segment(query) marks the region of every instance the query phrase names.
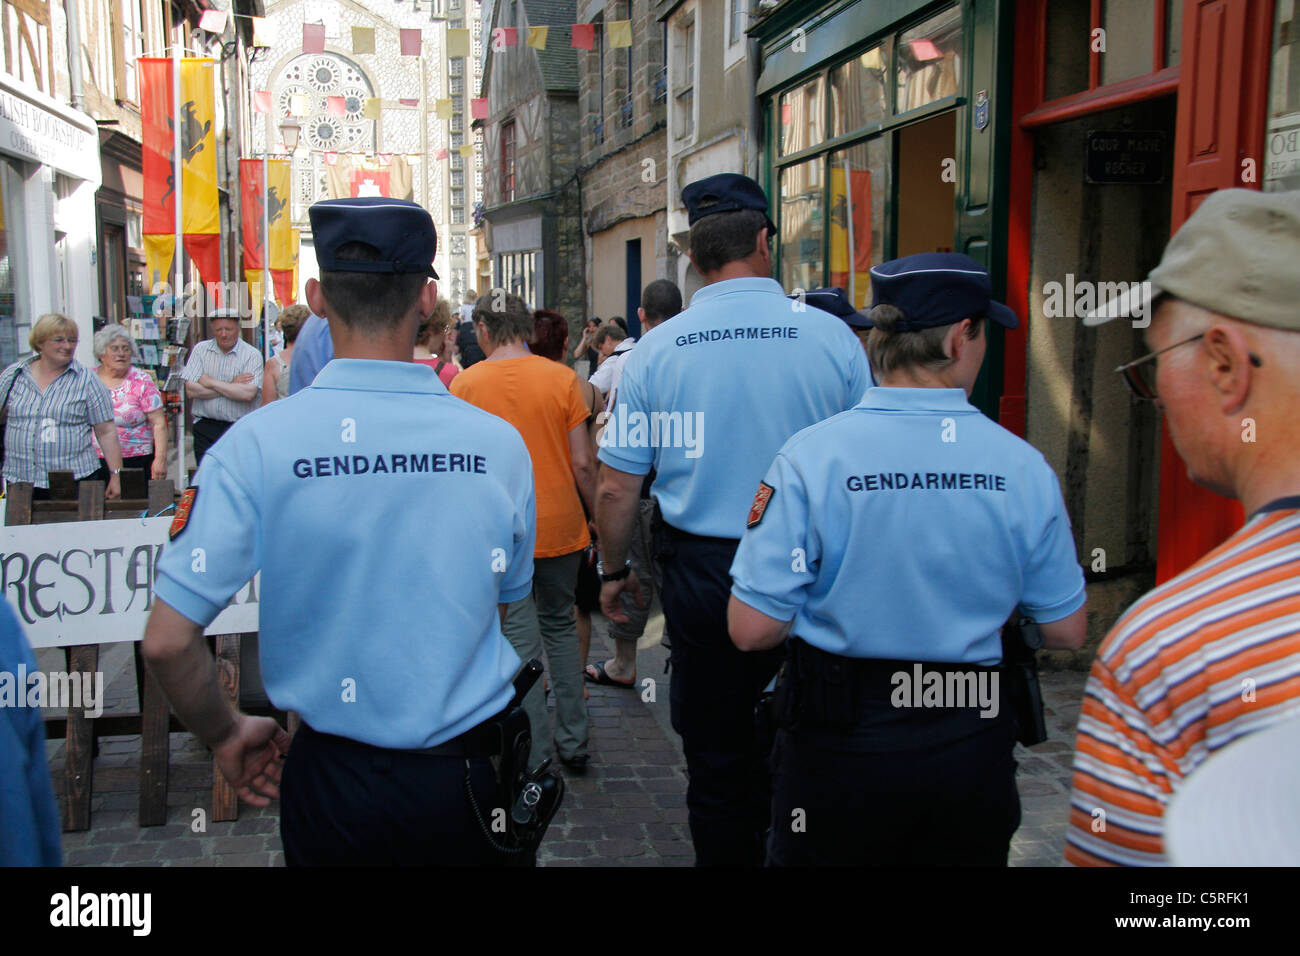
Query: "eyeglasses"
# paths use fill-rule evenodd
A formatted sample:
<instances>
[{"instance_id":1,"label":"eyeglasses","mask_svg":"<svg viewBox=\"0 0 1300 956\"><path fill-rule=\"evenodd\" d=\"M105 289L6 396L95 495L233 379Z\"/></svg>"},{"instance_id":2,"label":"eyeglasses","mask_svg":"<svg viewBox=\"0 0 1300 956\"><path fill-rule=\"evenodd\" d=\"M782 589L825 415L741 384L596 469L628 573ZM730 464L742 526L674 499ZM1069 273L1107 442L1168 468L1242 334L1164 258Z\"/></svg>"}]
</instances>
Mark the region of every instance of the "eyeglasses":
<instances>
[{"instance_id":1,"label":"eyeglasses","mask_svg":"<svg viewBox=\"0 0 1300 956\"><path fill-rule=\"evenodd\" d=\"M1119 367L1115 371L1122 376L1133 395L1143 401L1155 401L1158 397L1155 388L1157 366L1153 361L1160 355L1173 349L1200 340L1206 333L1202 333L1155 352L1151 353ZM1248 353L1252 366L1262 367L1262 361L1253 353Z\"/></svg>"}]
</instances>

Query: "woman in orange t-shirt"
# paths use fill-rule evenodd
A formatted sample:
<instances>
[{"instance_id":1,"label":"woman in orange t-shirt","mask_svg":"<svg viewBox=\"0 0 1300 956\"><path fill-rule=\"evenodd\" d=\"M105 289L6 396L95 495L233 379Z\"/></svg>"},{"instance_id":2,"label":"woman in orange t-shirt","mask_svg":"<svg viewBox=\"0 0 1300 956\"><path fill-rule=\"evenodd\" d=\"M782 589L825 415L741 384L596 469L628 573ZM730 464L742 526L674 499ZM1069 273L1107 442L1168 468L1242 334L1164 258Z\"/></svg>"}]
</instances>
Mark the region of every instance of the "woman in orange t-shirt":
<instances>
[{"instance_id":1,"label":"woman in orange t-shirt","mask_svg":"<svg viewBox=\"0 0 1300 956\"><path fill-rule=\"evenodd\" d=\"M478 341L488 359L458 373L451 386L452 394L513 424L522 436L533 460L537 529L532 596L509 606L503 632L524 660L539 656L544 643L556 702L555 746L562 761L573 770L586 768L588 735L582 671L573 606L579 560L590 542L582 501L594 512L596 462L586 425L589 414L577 376L569 367L531 353L526 343L532 337L534 313L517 297L498 293L479 297L472 316ZM533 727L532 765L549 756L545 703L540 683L528 694L524 703Z\"/></svg>"}]
</instances>

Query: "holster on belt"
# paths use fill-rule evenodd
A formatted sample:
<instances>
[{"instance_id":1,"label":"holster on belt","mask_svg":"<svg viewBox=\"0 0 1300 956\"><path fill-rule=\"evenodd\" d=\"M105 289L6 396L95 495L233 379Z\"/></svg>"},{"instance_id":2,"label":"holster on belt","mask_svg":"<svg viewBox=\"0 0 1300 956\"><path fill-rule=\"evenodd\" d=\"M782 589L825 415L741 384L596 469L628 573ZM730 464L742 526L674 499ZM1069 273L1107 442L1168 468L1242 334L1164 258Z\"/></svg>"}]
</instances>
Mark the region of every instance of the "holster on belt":
<instances>
[{"instance_id":1,"label":"holster on belt","mask_svg":"<svg viewBox=\"0 0 1300 956\"><path fill-rule=\"evenodd\" d=\"M1048 739L1042 694L1038 674L1036 650L1042 647L1042 636L1037 624L1030 619L1014 617L1004 625L1001 635L1003 655L1002 670L1006 683L1006 696L1015 717L1017 728L1016 740L1026 746L1031 746Z\"/></svg>"},{"instance_id":2,"label":"holster on belt","mask_svg":"<svg viewBox=\"0 0 1300 956\"><path fill-rule=\"evenodd\" d=\"M798 638L791 638L788 644L788 656L779 673L774 701L776 726L789 731L817 729L832 730L849 730L855 725L858 712L858 684L850 661L815 648Z\"/></svg>"}]
</instances>

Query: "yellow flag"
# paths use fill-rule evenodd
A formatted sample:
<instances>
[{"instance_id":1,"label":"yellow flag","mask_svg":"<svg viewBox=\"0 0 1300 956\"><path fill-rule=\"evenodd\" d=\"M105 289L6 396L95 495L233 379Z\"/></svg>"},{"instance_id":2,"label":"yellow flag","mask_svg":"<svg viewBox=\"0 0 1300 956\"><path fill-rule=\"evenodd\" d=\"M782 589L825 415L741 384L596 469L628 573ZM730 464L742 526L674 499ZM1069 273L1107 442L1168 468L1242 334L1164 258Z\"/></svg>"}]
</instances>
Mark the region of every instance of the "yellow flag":
<instances>
[{"instance_id":1,"label":"yellow flag","mask_svg":"<svg viewBox=\"0 0 1300 956\"><path fill-rule=\"evenodd\" d=\"M209 58L186 58L181 63L181 109L177 111L182 131L182 177L183 233L188 234L219 234L216 147L214 121L214 63Z\"/></svg>"},{"instance_id":2,"label":"yellow flag","mask_svg":"<svg viewBox=\"0 0 1300 956\"><path fill-rule=\"evenodd\" d=\"M460 155L464 157L472 157L474 154L475 148L474 144L465 144L458 148Z\"/></svg>"},{"instance_id":3,"label":"yellow flag","mask_svg":"<svg viewBox=\"0 0 1300 956\"><path fill-rule=\"evenodd\" d=\"M295 117L303 117L307 116L309 109L309 98L307 94L303 93L294 93L290 95L290 114Z\"/></svg>"},{"instance_id":4,"label":"yellow flag","mask_svg":"<svg viewBox=\"0 0 1300 956\"><path fill-rule=\"evenodd\" d=\"M446 40L447 56L451 58L466 57L470 56L470 44L471 38L469 29L453 29L446 30Z\"/></svg>"},{"instance_id":5,"label":"yellow flag","mask_svg":"<svg viewBox=\"0 0 1300 956\"><path fill-rule=\"evenodd\" d=\"M631 20L608 21L607 28L608 45L612 48L632 47Z\"/></svg>"},{"instance_id":6,"label":"yellow flag","mask_svg":"<svg viewBox=\"0 0 1300 956\"><path fill-rule=\"evenodd\" d=\"M375 32L373 28L368 27L352 26L352 53L357 54L373 54L375 50Z\"/></svg>"},{"instance_id":7,"label":"yellow flag","mask_svg":"<svg viewBox=\"0 0 1300 956\"><path fill-rule=\"evenodd\" d=\"M273 37L274 31L267 17L251 17L253 29L253 47L269 47L273 45Z\"/></svg>"},{"instance_id":8,"label":"yellow flag","mask_svg":"<svg viewBox=\"0 0 1300 956\"><path fill-rule=\"evenodd\" d=\"M292 235L290 201L291 197L290 160L267 160L267 215L269 223L269 246L270 252L269 269L292 269L295 254Z\"/></svg>"},{"instance_id":9,"label":"yellow flag","mask_svg":"<svg viewBox=\"0 0 1300 956\"><path fill-rule=\"evenodd\" d=\"M526 45L531 48L541 50L545 49L547 44L548 30L548 26L540 26L538 27L529 27Z\"/></svg>"},{"instance_id":10,"label":"yellow flag","mask_svg":"<svg viewBox=\"0 0 1300 956\"><path fill-rule=\"evenodd\" d=\"M381 115L382 99L373 97L367 97L364 102L363 113L363 118L379 120Z\"/></svg>"},{"instance_id":11,"label":"yellow flag","mask_svg":"<svg viewBox=\"0 0 1300 956\"><path fill-rule=\"evenodd\" d=\"M170 272L175 248L175 236L171 234L145 234L143 238L146 262L146 287L152 288L155 282L165 282L170 284L173 280Z\"/></svg>"},{"instance_id":12,"label":"yellow flag","mask_svg":"<svg viewBox=\"0 0 1300 956\"><path fill-rule=\"evenodd\" d=\"M264 273L260 270L245 270L244 275L249 291L250 302L253 314L260 315L262 307L263 279Z\"/></svg>"},{"instance_id":13,"label":"yellow flag","mask_svg":"<svg viewBox=\"0 0 1300 956\"><path fill-rule=\"evenodd\" d=\"M452 115L452 99L437 99L435 102L435 114L438 119L450 119Z\"/></svg>"}]
</instances>

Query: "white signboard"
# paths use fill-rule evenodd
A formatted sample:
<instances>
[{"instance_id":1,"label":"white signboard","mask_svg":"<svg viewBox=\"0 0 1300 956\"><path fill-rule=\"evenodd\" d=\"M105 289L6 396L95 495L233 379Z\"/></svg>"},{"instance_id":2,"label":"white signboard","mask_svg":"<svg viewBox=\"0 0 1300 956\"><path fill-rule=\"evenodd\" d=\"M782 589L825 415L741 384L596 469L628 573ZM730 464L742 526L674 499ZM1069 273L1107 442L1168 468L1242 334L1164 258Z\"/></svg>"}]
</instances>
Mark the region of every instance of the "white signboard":
<instances>
[{"instance_id":1,"label":"white signboard","mask_svg":"<svg viewBox=\"0 0 1300 956\"><path fill-rule=\"evenodd\" d=\"M171 517L72 522L0 528L0 574L4 597L16 614L32 647L54 647L141 640L153 599L152 591L156 565L167 544ZM206 630L209 635L258 631L260 575L243 588Z\"/></svg>"},{"instance_id":2,"label":"white signboard","mask_svg":"<svg viewBox=\"0 0 1300 956\"><path fill-rule=\"evenodd\" d=\"M47 106L38 94L12 89L6 84L0 84L0 150L42 164L51 166L75 177L98 184L101 180L99 142L91 119L60 106L50 99ZM81 120L81 124L74 121L73 116ZM68 115L60 115L65 109Z\"/></svg>"}]
</instances>

